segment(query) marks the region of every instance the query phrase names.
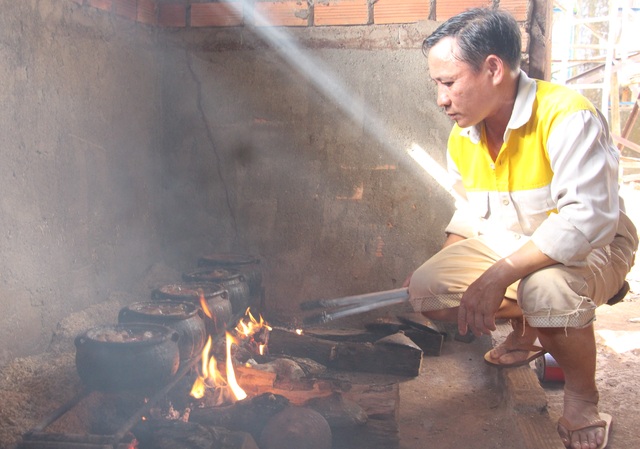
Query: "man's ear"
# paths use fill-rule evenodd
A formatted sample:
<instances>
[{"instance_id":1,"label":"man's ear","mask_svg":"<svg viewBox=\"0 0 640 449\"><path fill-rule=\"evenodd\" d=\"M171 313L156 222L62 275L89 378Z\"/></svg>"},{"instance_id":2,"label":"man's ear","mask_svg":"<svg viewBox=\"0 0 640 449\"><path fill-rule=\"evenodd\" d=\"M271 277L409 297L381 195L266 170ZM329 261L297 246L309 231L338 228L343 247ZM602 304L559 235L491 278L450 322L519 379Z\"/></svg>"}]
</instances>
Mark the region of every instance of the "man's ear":
<instances>
[{"instance_id":1,"label":"man's ear","mask_svg":"<svg viewBox=\"0 0 640 449\"><path fill-rule=\"evenodd\" d=\"M499 84L502 80L505 75L505 70L504 61L496 55L489 55L485 60L485 69L487 73L492 79L494 84Z\"/></svg>"}]
</instances>

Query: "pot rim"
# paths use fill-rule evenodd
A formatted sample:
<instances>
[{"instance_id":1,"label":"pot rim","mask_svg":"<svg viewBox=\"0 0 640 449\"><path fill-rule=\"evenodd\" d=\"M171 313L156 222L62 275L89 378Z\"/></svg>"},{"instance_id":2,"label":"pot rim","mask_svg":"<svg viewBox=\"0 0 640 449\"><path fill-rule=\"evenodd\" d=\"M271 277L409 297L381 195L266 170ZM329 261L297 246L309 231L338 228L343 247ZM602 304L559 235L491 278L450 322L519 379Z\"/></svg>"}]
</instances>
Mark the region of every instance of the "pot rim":
<instances>
[{"instance_id":1,"label":"pot rim","mask_svg":"<svg viewBox=\"0 0 640 449\"><path fill-rule=\"evenodd\" d=\"M171 320L175 319L180 320L186 319L198 314L200 309L194 302L190 301L174 299L160 299L156 300L135 302L123 307L121 312L126 311L135 314L152 317L160 319ZM169 304L177 306L184 306L184 312L177 314L160 314L146 313L142 309L145 307L159 307L164 304Z\"/></svg>"},{"instance_id":2,"label":"pot rim","mask_svg":"<svg viewBox=\"0 0 640 449\"><path fill-rule=\"evenodd\" d=\"M137 322L131 322L127 323L107 324L93 327L78 335L74 341L77 348L85 344L106 346L123 347L127 346L132 347L152 345L158 344L170 339L176 342L179 340L179 333L168 327L157 323ZM112 330L119 331L123 330L132 331L155 331L152 337L141 340L115 341L104 341L95 338L95 334L104 330Z\"/></svg>"},{"instance_id":3,"label":"pot rim","mask_svg":"<svg viewBox=\"0 0 640 449\"><path fill-rule=\"evenodd\" d=\"M166 284L156 289L155 301L160 301L168 298L158 297L158 295L166 295L173 298L187 298L199 296L198 289L202 289L205 299L218 296L223 296L228 292L221 284L213 282L180 282L176 283ZM171 288L175 288L183 290L183 294L166 291Z\"/></svg>"}]
</instances>

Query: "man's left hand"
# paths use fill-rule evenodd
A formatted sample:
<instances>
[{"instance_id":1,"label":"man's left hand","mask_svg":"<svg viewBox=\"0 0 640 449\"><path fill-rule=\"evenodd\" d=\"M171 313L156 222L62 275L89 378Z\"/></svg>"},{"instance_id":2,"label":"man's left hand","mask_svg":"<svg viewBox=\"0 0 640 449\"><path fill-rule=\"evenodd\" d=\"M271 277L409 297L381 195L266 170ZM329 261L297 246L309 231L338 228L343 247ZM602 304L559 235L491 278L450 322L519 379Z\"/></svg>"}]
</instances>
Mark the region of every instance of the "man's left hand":
<instances>
[{"instance_id":1,"label":"man's left hand","mask_svg":"<svg viewBox=\"0 0 640 449\"><path fill-rule=\"evenodd\" d=\"M476 336L480 336L484 334L489 334L496 329L495 320L495 316L503 300L507 287L503 287L501 282L494 278L488 270L468 287L461 300L458 315L458 328L461 335L465 335L470 327L472 331Z\"/></svg>"}]
</instances>

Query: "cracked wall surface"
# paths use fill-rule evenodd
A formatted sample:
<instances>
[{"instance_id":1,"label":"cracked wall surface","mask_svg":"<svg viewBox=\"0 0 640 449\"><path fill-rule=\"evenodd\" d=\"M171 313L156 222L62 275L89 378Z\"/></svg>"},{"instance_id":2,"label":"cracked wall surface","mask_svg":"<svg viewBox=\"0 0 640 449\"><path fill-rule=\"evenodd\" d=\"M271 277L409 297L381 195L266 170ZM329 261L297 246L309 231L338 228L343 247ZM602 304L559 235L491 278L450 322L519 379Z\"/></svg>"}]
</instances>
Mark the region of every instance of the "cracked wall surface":
<instances>
[{"instance_id":1,"label":"cracked wall surface","mask_svg":"<svg viewBox=\"0 0 640 449\"><path fill-rule=\"evenodd\" d=\"M0 61L2 106L0 110L0 191L0 363L15 355L37 352L46 348L57 322L70 313L104 300L115 290L126 290L145 272L151 260L160 258L157 215L160 165L156 156L161 140L161 62L156 53L153 33L134 24L112 19L94 10L75 8L71 2L2 0L0 22Z\"/></svg>"}]
</instances>

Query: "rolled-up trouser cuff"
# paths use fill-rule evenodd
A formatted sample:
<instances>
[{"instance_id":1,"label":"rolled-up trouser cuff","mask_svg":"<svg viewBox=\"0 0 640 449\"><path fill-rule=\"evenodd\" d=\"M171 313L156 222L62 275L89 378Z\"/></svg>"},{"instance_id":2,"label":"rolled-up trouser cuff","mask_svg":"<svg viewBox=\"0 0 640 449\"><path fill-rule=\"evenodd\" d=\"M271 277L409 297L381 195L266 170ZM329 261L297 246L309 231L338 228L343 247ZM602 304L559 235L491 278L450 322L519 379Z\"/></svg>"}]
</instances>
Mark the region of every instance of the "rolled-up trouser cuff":
<instances>
[{"instance_id":1,"label":"rolled-up trouser cuff","mask_svg":"<svg viewBox=\"0 0 640 449\"><path fill-rule=\"evenodd\" d=\"M447 294L440 294L428 297L412 298L409 301L415 312L423 312L446 309L458 307L464 293L449 293Z\"/></svg>"},{"instance_id":2,"label":"rolled-up trouser cuff","mask_svg":"<svg viewBox=\"0 0 640 449\"><path fill-rule=\"evenodd\" d=\"M536 315L525 315L527 322L531 327L552 328L582 328L587 326L595 320L595 309L582 309L576 311L570 312L565 315L544 316Z\"/></svg>"}]
</instances>

